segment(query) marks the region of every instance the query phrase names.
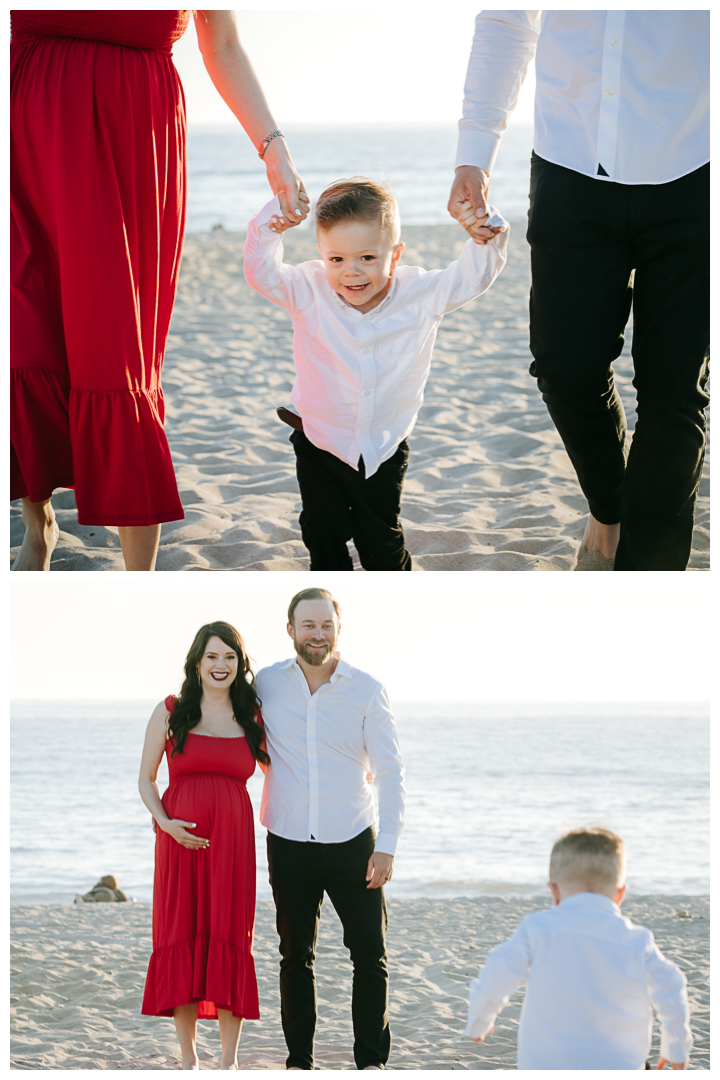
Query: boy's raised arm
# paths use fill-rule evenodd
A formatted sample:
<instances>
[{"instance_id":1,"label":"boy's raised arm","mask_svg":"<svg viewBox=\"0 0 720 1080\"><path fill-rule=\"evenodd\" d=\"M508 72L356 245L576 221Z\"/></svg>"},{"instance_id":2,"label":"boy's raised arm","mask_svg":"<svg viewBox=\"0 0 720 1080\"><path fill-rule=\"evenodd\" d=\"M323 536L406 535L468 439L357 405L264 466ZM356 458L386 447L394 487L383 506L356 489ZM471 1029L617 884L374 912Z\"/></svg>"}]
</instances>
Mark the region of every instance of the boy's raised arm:
<instances>
[{"instance_id":1,"label":"boy's raised arm","mask_svg":"<svg viewBox=\"0 0 720 1080\"><path fill-rule=\"evenodd\" d=\"M275 196L262 210L255 214L248 224L247 235L244 248L244 272L247 282L253 289L273 302L291 311L301 309L310 302L311 294L302 269L283 262L283 247L282 236L271 229L272 218L282 215L279 198Z\"/></svg>"},{"instance_id":2,"label":"boy's raised arm","mask_svg":"<svg viewBox=\"0 0 720 1080\"><path fill-rule=\"evenodd\" d=\"M475 1041L481 1041L492 1032L497 1015L506 1005L521 980L527 977L530 964L530 944L526 928L521 924L508 940L491 950L479 975L471 984L466 1034Z\"/></svg>"},{"instance_id":3,"label":"boy's raised arm","mask_svg":"<svg viewBox=\"0 0 720 1080\"><path fill-rule=\"evenodd\" d=\"M457 309L488 290L504 267L507 260L507 250L509 227L506 222L504 230L483 246L467 240L458 258L445 269L428 271L422 277L422 290L433 313L440 316Z\"/></svg>"}]
</instances>

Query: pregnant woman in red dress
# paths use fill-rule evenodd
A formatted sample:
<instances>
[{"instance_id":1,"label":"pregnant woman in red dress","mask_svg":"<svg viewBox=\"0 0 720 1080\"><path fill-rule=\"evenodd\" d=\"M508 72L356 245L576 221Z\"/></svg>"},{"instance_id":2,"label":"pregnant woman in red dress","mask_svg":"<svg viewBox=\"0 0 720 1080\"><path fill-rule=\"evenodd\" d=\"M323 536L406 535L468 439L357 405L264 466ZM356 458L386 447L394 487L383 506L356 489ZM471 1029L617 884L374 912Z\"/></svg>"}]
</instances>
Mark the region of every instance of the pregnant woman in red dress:
<instances>
[{"instance_id":1,"label":"pregnant woman in red dress","mask_svg":"<svg viewBox=\"0 0 720 1080\"><path fill-rule=\"evenodd\" d=\"M15 11L11 12L11 500L22 498L25 536L13 570L48 570L58 531L50 498L56 487L74 487L80 525L118 526L126 570L154 570L161 523L184 517L164 428L165 409L160 377L181 259L186 203L186 126L183 90L171 57L172 46L187 28L191 11ZM194 13L199 46L212 81L262 155L271 187L293 224L306 216L308 202L282 137L267 138L277 127L239 41L233 11L199 11Z\"/></svg>"},{"instance_id":2,"label":"pregnant woman in red dress","mask_svg":"<svg viewBox=\"0 0 720 1080\"><path fill-rule=\"evenodd\" d=\"M229 623L216 622L200 628L185 662L185 679L179 697L169 697L154 710L147 729L139 782L140 794L155 820L156 846L153 904L153 944L142 1009L143 1015L174 1016L184 1069L198 1069L196 1046L197 1019L219 1018L223 1069L236 1068L242 1018L259 1019L257 986L252 949L255 903L255 856L253 814L245 784L258 762L268 764L254 682L241 636ZM156 783L162 754L167 753L170 783L161 800Z\"/></svg>"}]
</instances>

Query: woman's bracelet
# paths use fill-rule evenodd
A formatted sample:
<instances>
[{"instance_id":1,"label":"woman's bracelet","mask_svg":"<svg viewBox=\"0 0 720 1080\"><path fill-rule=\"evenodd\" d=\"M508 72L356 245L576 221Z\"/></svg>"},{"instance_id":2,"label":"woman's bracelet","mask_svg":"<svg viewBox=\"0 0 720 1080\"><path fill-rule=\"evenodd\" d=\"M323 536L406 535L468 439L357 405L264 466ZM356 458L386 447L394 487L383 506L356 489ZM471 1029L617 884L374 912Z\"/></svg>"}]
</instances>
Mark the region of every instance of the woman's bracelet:
<instances>
[{"instance_id":1,"label":"woman's bracelet","mask_svg":"<svg viewBox=\"0 0 720 1080\"><path fill-rule=\"evenodd\" d=\"M278 137L285 137L278 129L270 133L261 143L258 147L258 154L261 159L263 159L268 146L272 140Z\"/></svg>"}]
</instances>

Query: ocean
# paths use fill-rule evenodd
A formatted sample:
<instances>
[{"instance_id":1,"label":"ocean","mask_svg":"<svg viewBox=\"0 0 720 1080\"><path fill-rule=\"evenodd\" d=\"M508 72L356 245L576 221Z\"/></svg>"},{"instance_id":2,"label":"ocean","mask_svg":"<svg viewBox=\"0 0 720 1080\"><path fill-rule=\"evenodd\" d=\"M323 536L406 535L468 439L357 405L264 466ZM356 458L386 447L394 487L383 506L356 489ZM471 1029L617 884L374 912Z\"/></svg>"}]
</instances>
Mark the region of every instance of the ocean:
<instances>
[{"instance_id":1,"label":"ocean","mask_svg":"<svg viewBox=\"0 0 720 1080\"><path fill-rule=\"evenodd\" d=\"M598 823L621 834L628 848L628 893L701 895L709 892L709 718L705 706L668 704L550 704L395 702L399 738L406 769L407 815L389 895L399 898L493 895L526 896L545 894L549 850L561 829ZM22 701L11 707L11 902L19 904L71 903L75 894L89 890L103 874L113 873L128 896L139 902L151 901L154 839L149 815L138 795L137 776L145 727L155 702L32 702ZM269 900L264 831L256 819L258 900ZM262 780L259 770L248 785L257 820ZM168 781L164 762L160 774L161 791Z\"/></svg>"},{"instance_id":2,"label":"ocean","mask_svg":"<svg viewBox=\"0 0 720 1080\"><path fill-rule=\"evenodd\" d=\"M354 124L339 129L329 125L292 125L284 127L293 159L313 202L332 181L355 175L364 175L390 183L398 202L402 222L409 225L453 224L446 208L454 173L458 126L451 124L366 125ZM238 125L190 126L188 130L188 181L187 232L207 232L219 226L230 231L244 230L249 219L272 197L261 161L243 130ZM510 222L525 218L528 204L529 164L533 135L532 126L511 122L500 147L491 182L491 201Z\"/></svg>"}]
</instances>

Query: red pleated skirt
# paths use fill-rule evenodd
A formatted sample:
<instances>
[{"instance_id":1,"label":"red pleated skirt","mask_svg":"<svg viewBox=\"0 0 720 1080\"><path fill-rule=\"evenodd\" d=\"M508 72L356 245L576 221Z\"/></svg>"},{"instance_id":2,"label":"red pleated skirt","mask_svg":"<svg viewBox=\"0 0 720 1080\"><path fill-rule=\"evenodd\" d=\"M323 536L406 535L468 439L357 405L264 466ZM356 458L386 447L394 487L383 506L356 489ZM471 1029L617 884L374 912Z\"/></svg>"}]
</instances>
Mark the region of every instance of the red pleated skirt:
<instances>
[{"instance_id":1,"label":"red pleated skirt","mask_svg":"<svg viewBox=\"0 0 720 1080\"><path fill-rule=\"evenodd\" d=\"M164 427L165 409L160 377L181 259L186 197L185 110L182 87L171 57L160 52L74 38L42 38L11 45L11 498L46 499L56 487L74 487L81 525L151 525L184 517Z\"/></svg>"}]
</instances>

